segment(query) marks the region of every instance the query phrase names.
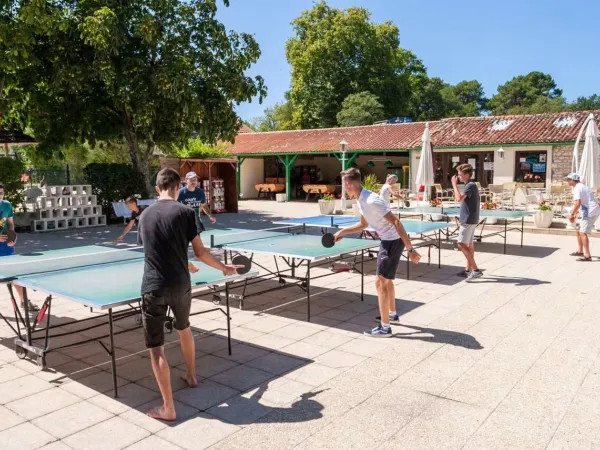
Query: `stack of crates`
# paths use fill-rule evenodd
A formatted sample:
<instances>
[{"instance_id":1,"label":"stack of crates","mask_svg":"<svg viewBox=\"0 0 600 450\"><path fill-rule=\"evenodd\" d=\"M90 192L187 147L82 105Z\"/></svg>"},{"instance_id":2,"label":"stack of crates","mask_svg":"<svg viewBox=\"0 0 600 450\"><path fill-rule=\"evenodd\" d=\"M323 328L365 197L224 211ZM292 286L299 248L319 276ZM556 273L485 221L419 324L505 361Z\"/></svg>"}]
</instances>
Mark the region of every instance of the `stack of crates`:
<instances>
[{"instance_id":1,"label":"stack of crates","mask_svg":"<svg viewBox=\"0 0 600 450\"><path fill-rule=\"evenodd\" d=\"M45 195L40 196L36 202L35 210L29 213L30 219L31 231L39 232L103 226L107 224L106 216L102 214L102 208L97 203L96 195L92 195L92 185L68 185L66 186L47 186L41 189L45 191Z\"/></svg>"}]
</instances>

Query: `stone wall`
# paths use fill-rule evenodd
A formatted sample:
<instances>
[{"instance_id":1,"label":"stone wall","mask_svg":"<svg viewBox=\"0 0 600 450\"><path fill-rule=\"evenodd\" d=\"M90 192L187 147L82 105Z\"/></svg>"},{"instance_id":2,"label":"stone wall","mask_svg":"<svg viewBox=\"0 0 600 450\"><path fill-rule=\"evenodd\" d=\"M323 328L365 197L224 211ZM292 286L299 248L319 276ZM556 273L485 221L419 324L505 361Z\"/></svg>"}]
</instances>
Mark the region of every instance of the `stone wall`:
<instances>
[{"instance_id":1,"label":"stone wall","mask_svg":"<svg viewBox=\"0 0 600 450\"><path fill-rule=\"evenodd\" d=\"M558 183L564 181L564 177L571 172L572 166L573 146L554 146L552 152L552 183Z\"/></svg>"}]
</instances>

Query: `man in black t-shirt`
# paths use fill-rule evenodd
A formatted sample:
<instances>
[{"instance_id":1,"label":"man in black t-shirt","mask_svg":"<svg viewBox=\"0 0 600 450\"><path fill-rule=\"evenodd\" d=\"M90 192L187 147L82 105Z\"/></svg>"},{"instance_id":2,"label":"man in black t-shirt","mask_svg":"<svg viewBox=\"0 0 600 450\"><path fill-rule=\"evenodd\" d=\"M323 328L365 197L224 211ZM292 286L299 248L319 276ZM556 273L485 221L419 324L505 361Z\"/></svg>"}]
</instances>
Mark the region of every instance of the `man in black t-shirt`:
<instances>
[{"instance_id":1,"label":"man in black t-shirt","mask_svg":"<svg viewBox=\"0 0 600 450\"><path fill-rule=\"evenodd\" d=\"M139 218L142 213L147 207L146 205L138 205L136 197L130 196L125 200L125 204L127 208L131 211L131 215L127 225L124 231L120 236L115 239L116 241L120 241L130 232L134 225L139 222Z\"/></svg>"},{"instance_id":2,"label":"man in black t-shirt","mask_svg":"<svg viewBox=\"0 0 600 450\"><path fill-rule=\"evenodd\" d=\"M157 174L156 189L159 195L159 200L145 210L139 221L138 243L144 246L145 261L141 292L142 296L142 315L146 344L150 352L153 371L158 383L163 399L163 405L152 409L147 414L151 417L164 420L175 420L176 416L171 388L169 367L164 350L164 328L168 307L172 310L175 318L174 327L179 334L181 347L187 368L186 374L183 378L190 387L195 387L197 383L195 367L195 342L190 328L189 317L191 302L191 283L188 265L188 248L190 241L196 258L212 267L222 271L225 276L234 275L239 266L225 265L213 257L208 249L204 247L198 235L194 211L176 201L180 180L179 174L174 169L163 169Z\"/></svg>"}]
</instances>

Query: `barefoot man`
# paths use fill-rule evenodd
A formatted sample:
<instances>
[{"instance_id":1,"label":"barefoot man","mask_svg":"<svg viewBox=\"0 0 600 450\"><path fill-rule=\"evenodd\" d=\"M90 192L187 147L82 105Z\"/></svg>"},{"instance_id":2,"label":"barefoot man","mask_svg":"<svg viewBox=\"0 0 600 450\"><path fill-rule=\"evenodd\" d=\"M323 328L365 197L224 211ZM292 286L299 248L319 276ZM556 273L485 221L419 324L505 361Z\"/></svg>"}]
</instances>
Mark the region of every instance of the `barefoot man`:
<instances>
[{"instance_id":1,"label":"barefoot man","mask_svg":"<svg viewBox=\"0 0 600 450\"><path fill-rule=\"evenodd\" d=\"M178 191L180 180L179 174L173 169L163 169L157 175L156 190L159 195L159 200L146 209L139 219L138 242L144 246L145 263L142 284L142 316L146 345L149 349L152 367L163 399L163 405L151 410L146 414L153 418L172 421L176 419L170 380L170 371L164 349L164 326L169 306L175 316L174 327L179 334L181 349L188 369L184 378L189 387L195 387L197 383L195 365L195 344L189 321L191 302L191 281L188 266L188 248L190 241L196 258L212 267L222 271L225 276L236 274L236 266L226 265L215 259L203 245L198 234L195 211L177 202Z\"/></svg>"},{"instance_id":2,"label":"barefoot man","mask_svg":"<svg viewBox=\"0 0 600 450\"><path fill-rule=\"evenodd\" d=\"M363 333L367 336L385 338L392 336L390 323L398 323L395 301L395 288L393 282L400 257L405 247L411 260L415 263L419 262L420 256L412 246L410 240L399 219L390 212L388 203L380 196L362 187L360 172L354 168L341 172L343 182L346 191L352 198L356 198L361 214L360 221L357 225L338 231L335 235L335 240L339 241L344 235L358 233L370 226L376 231L381 240L377 261L376 284L380 313L380 324L373 329Z\"/></svg>"}]
</instances>

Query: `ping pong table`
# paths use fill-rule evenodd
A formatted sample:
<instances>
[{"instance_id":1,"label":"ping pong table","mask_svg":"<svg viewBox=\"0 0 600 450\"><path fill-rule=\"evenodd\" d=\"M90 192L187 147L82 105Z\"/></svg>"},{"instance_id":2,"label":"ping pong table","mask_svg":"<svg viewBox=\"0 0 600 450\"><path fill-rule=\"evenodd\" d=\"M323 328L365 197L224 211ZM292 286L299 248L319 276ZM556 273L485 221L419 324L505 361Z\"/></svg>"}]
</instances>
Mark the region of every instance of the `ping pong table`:
<instances>
[{"instance_id":1,"label":"ping pong table","mask_svg":"<svg viewBox=\"0 0 600 450\"><path fill-rule=\"evenodd\" d=\"M100 245L93 245L57 250L20 254L0 259L0 282L6 283L10 294L16 322L14 327L1 313L0 315L15 333L15 350L19 358L23 359L30 353L36 356L38 367L46 368L46 355L50 352L97 341L111 357L114 396L117 397L116 370L114 336L137 329L141 326L141 284L144 268L144 255L141 249L121 249ZM195 313L190 315L202 314L219 310L226 316L229 351L231 355L231 336L229 308L229 288L232 283L257 275L256 271L226 277L219 271L195 260L194 264L201 270L190 275L193 293L197 294L199 290L208 288L208 292L213 293L217 286L224 286L226 300L226 311L219 307ZM98 316L51 325L52 301L55 295L100 311L107 311L106 322L95 323L85 328L59 333L50 333L56 328L98 320ZM51 339L71 335L103 326L108 323L108 334L51 348ZM47 296L36 316L31 319L27 294L28 289L44 292ZM22 286L24 291L24 315L20 310L13 295L13 283ZM114 332L113 324L129 317L135 317L137 326ZM109 339L109 345L104 344L103 339ZM46 316L46 324L42 328L42 322Z\"/></svg>"},{"instance_id":2,"label":"ping pong table","mask_svg":"<svg viewBox=\"0 0 600 450\"><path fill-rule=\"evenodd\" d=\"M442 230L447 229L450 225L445 222L430 222L411 220L400 221L408 235L418 238L413 244L414 248L429 247L429 264L430 260L430 250L432 246L438 248L438 268L441 268L441 242ZM359 221L359 216L327 215L314 216L286 219L272 222L277 225L283 225L313 227L320 228L323 233L329 228L340 229L347 228L356 225ZM369 226L366 230L361 233L361 237L365 237L377 239L376 230ZM402 256L406 258L407 264L407 273L406 278L410 279L410 260L406 251L404 251Z\"/></svg>"},{"instance_id":3,"label":"ping pong table","mask_svg":"<svg viewBox=\"0 0 600 450\"><path fill-rule=\"evenodd\" d=\"M335 274L336 270L316 276L311 276L311 269L328 265L332 270L337 263L346 264L346 269L361 273L361 300L364 300L364 270L365 252L380 245L373 240L347 238L337 242L332 248L327 248L322 245L320 236L305 234L305 226L297 227L285 226L277 229L257 230L240 229L236 228L207 230L201 234L203 242L209 242L212 249L222 249L226 262L239 254L248 254L253 268L258 267L267 273L253 279L244 279L241 294L231 294L231 299L240 299L239 307L243 308L244 299L280 289L297 286L306 293L307 311L307 320L310 321L311 281ZM250 285L267 280L277 280L277 286L264 288L258 292L248 293L246 288ZM254 259L254 255L265 255L274 258L275 269L265 267Z\"/></svg>"},{"instance_id":4,"label":"ping pong table","mask_svg":"<svg viewBox=\"0 0 600 450\"><path fill-rule=\"evenodd\" d=\"M493 210L480 209L480 222L481 230L475 237L479 243L484 238L495 236L502 236L504 243L504 252L506 255L507 247L507 236L509 231L519 231L521 234L520 246L523 247L524 227L524 218L534 213L531 211ZM407 217L423 216L436 214L444 216L447 223L449 223L451 218L457 219L460 215L460 207L411 207L409 208L396 208L392 210L395 214L398 214L400 218ZM489 218L500 219L504 220L504 230L494 231L484 234L485 227ZM446 232L446 237L449 238L457 233L458 229L458 222L457 227L451 232ZM520 227L513 226L520 223Z\"/></svg>"}]
</instances>

